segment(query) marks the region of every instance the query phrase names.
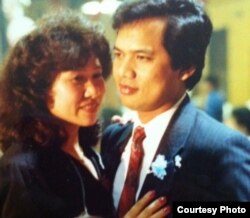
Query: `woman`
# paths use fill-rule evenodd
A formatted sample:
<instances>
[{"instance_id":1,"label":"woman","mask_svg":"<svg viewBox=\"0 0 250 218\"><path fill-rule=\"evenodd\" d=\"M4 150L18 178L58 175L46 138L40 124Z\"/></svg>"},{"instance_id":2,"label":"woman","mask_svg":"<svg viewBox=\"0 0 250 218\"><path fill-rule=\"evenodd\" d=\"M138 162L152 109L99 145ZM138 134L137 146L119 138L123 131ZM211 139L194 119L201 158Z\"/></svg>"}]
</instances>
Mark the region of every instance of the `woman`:
<instances>
[{"instance_id":1,"label":"woman","mask_svg":"<svg viewBox=\"0 0 250 218\"><path fill-rule=\"evenodd\" d=\"M105 90L104 78L108 77L110 71L111 61L109 47L105 38L94 27L89 25L79 16L67 11L68 12L45 17L34 31L20 40L11 51L3 68L0 89L0 141L4 154L0 161L0 217L5 218L17 218L22 217L43 218L58 217L62 218L85 217L89 215L104 217L113 217L114 214L110 192L101 183L104 171L97 153L90 147L97 143L99 132L99 128L97 120L97 115ZM163 210L158 210L166 203L160 199L155 201L143 210L153 198L153 194L149 192L126 216L131 217L144 217L153 213L160 217L163 216Z\"/></svg>"}]
</instances>

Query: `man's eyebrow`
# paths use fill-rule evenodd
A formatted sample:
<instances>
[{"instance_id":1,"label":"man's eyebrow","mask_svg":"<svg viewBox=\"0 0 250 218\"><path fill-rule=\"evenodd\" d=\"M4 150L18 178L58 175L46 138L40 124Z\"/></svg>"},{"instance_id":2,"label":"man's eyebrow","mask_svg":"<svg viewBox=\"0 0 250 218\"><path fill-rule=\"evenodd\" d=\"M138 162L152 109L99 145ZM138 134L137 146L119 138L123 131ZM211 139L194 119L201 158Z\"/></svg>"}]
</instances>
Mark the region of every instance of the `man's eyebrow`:
<instances>
[{"instance_id":1,"label":"man's eyebrow","mask_svg":"<svg viewBox=\"0 0 250 218\"><path fill-rule=\"evenodd\" d=\"M132 53L142 53L151 54L152 56L153 52L151 49L135 49L133 50L134 49L130 50ZM120 49L115 46L114 45L113 50L121 51L121 49Z\"/></svg>"},{"instance_id":2,"label":"man's eyebrow","mask_svg":"<svg viewBox=\"0 0 250 218\"><path fill-rule=\"evenodd\" d=\"M113 50L121 50L115 46L114 45Z\"/></svg>"}]
</instances>

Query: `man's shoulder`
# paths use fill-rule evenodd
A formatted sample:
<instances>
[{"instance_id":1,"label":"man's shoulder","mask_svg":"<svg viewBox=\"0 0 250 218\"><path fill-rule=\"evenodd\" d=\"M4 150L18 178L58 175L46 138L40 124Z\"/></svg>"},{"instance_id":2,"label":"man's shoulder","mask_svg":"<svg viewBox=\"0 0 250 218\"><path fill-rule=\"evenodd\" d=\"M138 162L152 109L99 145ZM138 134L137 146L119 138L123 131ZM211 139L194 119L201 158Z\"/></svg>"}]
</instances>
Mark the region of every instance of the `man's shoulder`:
<instances>
[{"instance_id":1,"label":"man's shoulder","mask_svg":"<svg viewBox=\"0 0 250 218\"><path fill-rule=\"evenodd\" d=\"M115 123L110 125L105 129L103 133L103 137L101 137L105 139L108 138L114 138L119 137L125 133L127 133L128 134L132 132L133 124L132 122L129 122L125 124L117 123Z\"/></svg>"},{"instance_id":2,"label":"man's shoulder","mask_svg":"<svg viewBox=\"0 0 250 218\"><path fill-rule=\"evenodd\" d=\"M108 153L120 148L130 137L132 133L133 125L133 123L122 124L116 123L114 124L112 124L106 128L102 136L101 141L101 153L104 154L105 152Z\"/></svg>"},{"instance_id":3,"label":"man's shoulder","mask_svg":"<svg viewBox=\"0 0 250 218\"><path fill-rule=\"evenodd\" d=\"M192 128L198 130L196 131L192 131L193 135L193 137L197 137L202 141L206 142L210 141L213 143L225 144L229 145L230 143L234 143L238 142L249 145L249 143L246 139L248 138L239 132L235 130L230 128L224 124L212 118L208 115L202 111L198 110L197 113L194 126Z\"/></svg>"}]
</instances>

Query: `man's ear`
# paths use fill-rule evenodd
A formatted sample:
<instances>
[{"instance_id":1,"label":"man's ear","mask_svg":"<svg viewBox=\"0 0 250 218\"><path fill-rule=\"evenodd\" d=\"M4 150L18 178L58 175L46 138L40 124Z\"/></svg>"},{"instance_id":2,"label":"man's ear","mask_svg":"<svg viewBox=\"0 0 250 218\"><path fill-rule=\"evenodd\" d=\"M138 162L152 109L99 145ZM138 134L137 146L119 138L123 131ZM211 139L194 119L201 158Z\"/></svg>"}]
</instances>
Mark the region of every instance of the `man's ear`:
<instances>
[{"instance_id":1,"label":"man's ear","mask_svg":"<svg viewBox=\"0 0 250 218\"><path fill-rule=\"evenodd\" d=\"M194 73L196 69L195 67L190 67L189 69L181 71L180 75L180 79L183 81L184 81L191 77Z\"/></svg>"}]
</instances>

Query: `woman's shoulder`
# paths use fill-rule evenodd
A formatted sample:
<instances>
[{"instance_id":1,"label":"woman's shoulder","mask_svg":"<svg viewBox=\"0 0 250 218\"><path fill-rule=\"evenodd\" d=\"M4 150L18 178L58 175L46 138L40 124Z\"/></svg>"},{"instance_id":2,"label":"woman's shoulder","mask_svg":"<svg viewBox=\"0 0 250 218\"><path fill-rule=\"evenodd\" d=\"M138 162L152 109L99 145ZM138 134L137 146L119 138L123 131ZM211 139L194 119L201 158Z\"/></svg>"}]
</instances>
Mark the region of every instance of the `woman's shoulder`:
<instances>
[{"instance_id":1,"label":"woman's shoulder","mask_svg":"<svg viewBox=\"0 0 250 218\"><path fill-rule=\"evenodd\" d=\"M9 169L14 168L21 168L28 167L30 168L34 166L37 159L37 152L33 149L28 149L24 148L19 144L13 144L5 151L3 155L0 159L0 166L1 168L5 168L8 167Z\"/></svg>"}]
</instances>

